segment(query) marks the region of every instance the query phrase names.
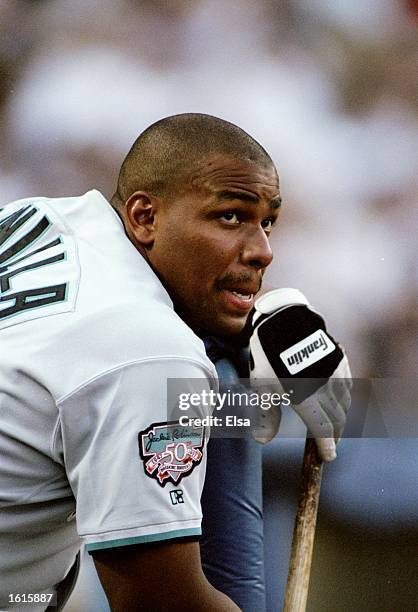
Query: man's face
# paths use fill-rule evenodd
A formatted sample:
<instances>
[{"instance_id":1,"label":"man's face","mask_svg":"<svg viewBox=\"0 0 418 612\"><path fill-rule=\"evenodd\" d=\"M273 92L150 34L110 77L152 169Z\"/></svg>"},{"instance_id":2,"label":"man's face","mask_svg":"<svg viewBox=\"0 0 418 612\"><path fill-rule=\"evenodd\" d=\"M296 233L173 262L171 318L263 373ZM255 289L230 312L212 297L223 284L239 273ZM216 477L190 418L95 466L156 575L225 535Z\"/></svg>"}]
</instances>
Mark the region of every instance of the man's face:
<instances>
[{"instance_id":1,"label":"man's face","mask_svg":"<svg viewBox=\"0 0 418 612\"><path fill-rule=\"evenodd\" d=\"M278 177L274 166L261 166L253 162L238 160L217 153L201 162L188 180L184 191L169 202L163 202L155 221L155 239L148 253L148 259L170 294L176 310L186 323L198 334L212 333L225 335L239 333L244 326L248 315L253 306L255 295L260 289L263 273L272 260L272 253L269 242L270 233L278 215L280 202Z\"/></svg>"}]
</instances>

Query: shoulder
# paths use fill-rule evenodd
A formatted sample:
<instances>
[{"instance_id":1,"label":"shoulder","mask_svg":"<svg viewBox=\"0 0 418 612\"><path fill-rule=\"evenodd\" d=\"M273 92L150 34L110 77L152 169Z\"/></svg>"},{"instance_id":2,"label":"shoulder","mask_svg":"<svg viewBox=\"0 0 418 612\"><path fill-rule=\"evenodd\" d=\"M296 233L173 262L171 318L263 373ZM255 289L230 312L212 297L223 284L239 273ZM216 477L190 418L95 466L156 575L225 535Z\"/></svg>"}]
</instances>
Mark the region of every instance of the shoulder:
<instances>
[{"instance_id":1,"label":"shoulder","mask_svg":"<svg viewBox=\"0 0 418 612\"><path fill-rule=\"evenodd\" d=\"M115 304L109 307L101 308L79 319L73 324L61 329L58 346L55 342L51 351L44 351L50 363L49 369L51 383L55 386L53 394L56 398L70 393L75 389L98 377L133 364L155 364L155 372L163 373L165 362L167 372L173 372L172 363L181 365L182 376L186 376L189 368L191 377L196 376L196 372L200 371L203 378L217 379L216 370L206 354L203 343L169 306L151 300L140 305L136 302Z\"/></svg>"},{"instance_id":2,"label":"shoulder","mask_svg":"<svg viewBox=\"0 0 418 612\"><path fill-rule=\"evenodd\" d=\"M0 208L0 212L4 215L16 212L20 218L25 217L30 218L32 214L37 211L52 211L61 209L61 211L81 210L85 208L88 203L92 204L106 201L103 195L95 189L78 196L70 196L53 198L44 196L32 196L24 198L7 203Z\"/></svg>"},{"instance_id":3,"label":"shoulder","mask_svg":"<svg viewBox=\"0 0 418 612\"><path fill-rule=\"evenodd\" d=\"M117 215L110 204L100 192L93 189L81 195L51 198L43 196L34 196L10 202L0 209L0 221L2 225L13 224L13 233L21 226L25 228L31 228L41 221L48 227L54 226L55 231L67 235L90 234L101 230L108 225L121 225Z\"/></svg>"},{"instance_id":4,"label":"shoulder","mask_svg":"<svg viewBox=\"0 0 418 612\"><path fill-rule=\"evenodd\" d=\"M94 345L115 355L119 355L119 359L142 358L152 358L172 356L201 360L206 363L207 359L203 343L173 310L171 306L163 302L145 296L141 302L124 302L100 309L79 321L77 325L78 333L89 339L89 344Z\"/></svg>"}]
</instances>

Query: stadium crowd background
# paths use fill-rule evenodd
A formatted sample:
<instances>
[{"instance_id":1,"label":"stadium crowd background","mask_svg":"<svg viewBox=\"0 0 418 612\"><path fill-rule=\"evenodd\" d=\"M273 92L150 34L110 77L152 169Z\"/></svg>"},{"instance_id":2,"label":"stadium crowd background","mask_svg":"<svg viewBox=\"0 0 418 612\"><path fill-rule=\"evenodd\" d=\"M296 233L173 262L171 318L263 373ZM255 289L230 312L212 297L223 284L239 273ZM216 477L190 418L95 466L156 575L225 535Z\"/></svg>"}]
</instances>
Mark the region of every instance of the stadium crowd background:
<instances>
[{"instance_id":1,"label":"stadium crowd background","mask_svg":"<svg viewBox=\"0 0 418 612\"><path fill-rule=\"evenodd\" d=\"M356 376L395 376L411 374L417 359L417 315L418 271L416 242L418 161L416 151L418 132L417 35L418 3L396 0L291 0L276 2L269 0L71 0L2 0L0 7L0 119L1 129L0 204L26 195L77 195L94 186L111 196L120 161L139 132L161 116L188 111L207 112L232 121L249 131L270 151L279 168L285 204L279 231L273 241L277 258L267 277L272 286L299 286L330 319L348 349Z\"/></svg>"},{"instance_id":2,"label":"stadium crowd background","mask_svg":"<svg viewBox=\"0 0 418 612\"><path fill-rule=\"evenodd\" d=\"M273 240L275 260L265 278L270 286L295 286L303 290L324 315L348 352L355 377L414 377L418 357L417 158L418 124L417 34L418 4L416 0L119 0L1 0L0 5L0 124L2 136L0 151L0 204L29 195L77 195L94 187L111 197L120 163L137 134L160 117L182 112L207 112L237 123L261 142L276 161L281 179L284 204L280 226Z\"/></svg>"}]
</instances>

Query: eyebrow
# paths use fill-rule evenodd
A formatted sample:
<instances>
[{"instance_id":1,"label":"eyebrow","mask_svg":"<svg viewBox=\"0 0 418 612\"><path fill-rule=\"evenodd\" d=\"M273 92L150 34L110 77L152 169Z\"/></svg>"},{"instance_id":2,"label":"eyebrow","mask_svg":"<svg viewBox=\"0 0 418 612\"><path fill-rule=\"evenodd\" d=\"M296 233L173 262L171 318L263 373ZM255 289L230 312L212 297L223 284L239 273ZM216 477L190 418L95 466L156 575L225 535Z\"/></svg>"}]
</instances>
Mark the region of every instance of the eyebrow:
<instances>
[{"instance_id":1,"label":"eyebrow","mask_svg":"<svg viewBox=\"0 0 418 612\"><path fill-rule=\"evenodd\" d=\"M255 203L259 203L259 199L256 195L246 192L237 191L231 190L224 190L217 193L217 200L241 200L250 202ZM283 199L279 196L275 196L270 203L271 208L276 209L280 207Z\"/></svg>"}]
</instances>

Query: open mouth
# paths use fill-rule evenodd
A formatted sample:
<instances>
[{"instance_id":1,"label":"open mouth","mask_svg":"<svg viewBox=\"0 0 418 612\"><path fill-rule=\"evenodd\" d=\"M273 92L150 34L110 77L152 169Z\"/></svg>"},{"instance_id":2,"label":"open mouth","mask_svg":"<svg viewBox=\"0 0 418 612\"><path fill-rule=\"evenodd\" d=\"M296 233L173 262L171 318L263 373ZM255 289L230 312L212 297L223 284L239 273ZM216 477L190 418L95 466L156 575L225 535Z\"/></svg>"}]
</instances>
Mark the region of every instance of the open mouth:
<instances>
[{"instance_id":1,"label":"open mouth","mask_svg":"<svg viewBox=\"0 0 418 612\"><path fill-rule=\"evenodd\" d=\"M224 289L222 293L225 297L226 306L229 310L233 310L242 313L248 313L251 309L253 305L254 301L254 293L245 292L232 289Z\"/></svg>"},{"instance_id":2,"label":"open mouth","mask_svg":"<svg viewBox=\"0 0 418 612\"><path fill-rule=\"evenodd\" d=\"M248 302L252 301L254 296L251 292L251 294L244 294L233 290L232 293L237 296L241 299Z\"/></svg>"}]
</instances>

